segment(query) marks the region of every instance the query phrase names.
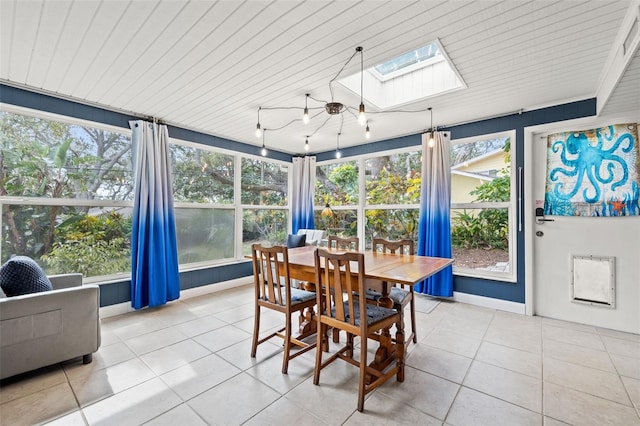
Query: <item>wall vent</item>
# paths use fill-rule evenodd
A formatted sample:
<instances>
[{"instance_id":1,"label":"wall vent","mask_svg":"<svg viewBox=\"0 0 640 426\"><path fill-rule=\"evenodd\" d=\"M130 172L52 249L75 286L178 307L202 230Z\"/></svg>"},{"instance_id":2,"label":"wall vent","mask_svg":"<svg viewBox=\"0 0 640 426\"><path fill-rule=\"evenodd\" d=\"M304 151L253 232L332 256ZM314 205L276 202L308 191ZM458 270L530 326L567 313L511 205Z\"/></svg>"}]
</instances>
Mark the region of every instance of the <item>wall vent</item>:
<instances>
[{"instance_id":1,"label":"wall vent","mask_svg":"<svg viewBox=\"0 0 640 426\"><path fill-rule=\"evenodd\" d=\"M571 290L571 298L572 302L589 304L591 305L615 308L615 257L580 256L574 255L571 259L571 271L572 275Z\"/></svg>"}]
</instances>

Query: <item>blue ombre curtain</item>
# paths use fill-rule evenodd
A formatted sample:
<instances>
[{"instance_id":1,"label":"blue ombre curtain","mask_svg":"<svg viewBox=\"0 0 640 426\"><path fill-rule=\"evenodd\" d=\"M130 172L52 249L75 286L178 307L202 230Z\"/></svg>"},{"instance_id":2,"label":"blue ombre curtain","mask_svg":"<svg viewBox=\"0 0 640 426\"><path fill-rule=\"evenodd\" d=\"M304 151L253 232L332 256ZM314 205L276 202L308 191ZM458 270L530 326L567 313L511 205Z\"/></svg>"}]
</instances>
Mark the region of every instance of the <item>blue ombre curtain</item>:
<instances>
[{"instance_id":1,"label":"blue ombre curtain","mask_svg":"<svg viewBox=\"0 0 640 426\"><path fill-rule=\"evenodd\" d=\"M445 136L444 132L434 132L434 146L430 147L428 142L429 134L425 133L422 138L422 170L421 193L418 244L417 254L426 256L450 258L452 253L450 227L451 181L449 141L449 133ZM452 267L450 266L415 286L415 291L433 296L448 297L453 296L453 280Z\"/></svg>"},{"instance_id":2,"label":"blue ombre curtain","mask_svg":"<svg viewBox=\"0 0 640 426\"><path fill-rule=\"evenodd\" d=\"M138 309L148 306L154 307L179 298L180 288L177 254L177 247L171 174L171 165L168 138L168 131L165 125L138 120L129 122L132 132L132 146L135 180L135 194L133 214L131 301L133 308Z\"/></svg>"},{"instance_id":3,"label":"blue ombre curtain","mask_svg":"<svg viewBox=\"0 0 640 426\"><path fill-rule=\"evenodd\" d=\"M293 157L291 201L292 205L292 233L296 234L299 229L315 229L313 212L314 204L314 197L316 174L316 156L306 156L304 157Z\"/></svg>"}]
</instances>

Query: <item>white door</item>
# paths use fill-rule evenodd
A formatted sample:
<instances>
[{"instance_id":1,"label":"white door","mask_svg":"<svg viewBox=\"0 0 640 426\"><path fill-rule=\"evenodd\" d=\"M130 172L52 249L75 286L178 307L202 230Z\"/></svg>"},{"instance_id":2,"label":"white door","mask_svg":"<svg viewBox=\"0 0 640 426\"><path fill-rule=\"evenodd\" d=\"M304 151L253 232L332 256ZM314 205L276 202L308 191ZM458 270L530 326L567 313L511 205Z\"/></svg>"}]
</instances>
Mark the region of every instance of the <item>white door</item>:
<instances>
[{"instance_id":1,"label":"white door","mask_svg":"<svg viewBox=\"0 0 640 426\"><path fill-rule=\"evenodd\" d=\"M548 221L535 221L535 207L543 207L547 169L547 135L554 132L587 129L610 124L606 123L573 123L547 130L529 134L527 154L532 155L528 161L531 196L528 206L532 211L527 213L529 230L528 236L532 259L528 263L531 270L527 275L532 283L532 314L640 334L640 216L606 218L602 217L573 217L561 216L545 217ZM615 287L614 308L602 304L589 304L573 301L571 288L573 273L573 256L595 258L614 258L613 283Z\"/></svg>"}]
</instances>

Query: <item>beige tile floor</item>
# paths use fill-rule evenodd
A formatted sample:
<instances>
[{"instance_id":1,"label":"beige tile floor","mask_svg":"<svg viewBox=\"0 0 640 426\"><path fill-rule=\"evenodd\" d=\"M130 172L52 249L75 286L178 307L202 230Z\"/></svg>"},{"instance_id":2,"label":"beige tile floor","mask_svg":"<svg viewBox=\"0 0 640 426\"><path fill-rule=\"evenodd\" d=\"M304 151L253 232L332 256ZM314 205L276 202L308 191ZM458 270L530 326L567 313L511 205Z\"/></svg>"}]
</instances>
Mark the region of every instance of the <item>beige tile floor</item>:
<instances>
[{"instance_id":1,"label":"beige tile floor","mask_svg":"<svg viewBox=\"0 0 640 426\"><path fill-rule=\"evenodd\" d=\"M249 357L253 320L252 287L246 286L179 301L163 307L102 319L103 342L91 365L82 365L79 359L6 380L0 386L0 425L107 425L339 425L377 424L451 425L640 425L640 336L539 317L527 317L459 303L443 302L429 313L425 313L434 302L418 295L418 344L409 346L405 382L389 381L368 396L363 414L356 411L357 368L339 361L322 371L319 387L312 384L314 351L292 360L287 375L280 374L282 345L269 343L259 346L256 360ZM263 314L263 327L275 327L282 321L278 313Z\"/></svg>"}]
</instances>

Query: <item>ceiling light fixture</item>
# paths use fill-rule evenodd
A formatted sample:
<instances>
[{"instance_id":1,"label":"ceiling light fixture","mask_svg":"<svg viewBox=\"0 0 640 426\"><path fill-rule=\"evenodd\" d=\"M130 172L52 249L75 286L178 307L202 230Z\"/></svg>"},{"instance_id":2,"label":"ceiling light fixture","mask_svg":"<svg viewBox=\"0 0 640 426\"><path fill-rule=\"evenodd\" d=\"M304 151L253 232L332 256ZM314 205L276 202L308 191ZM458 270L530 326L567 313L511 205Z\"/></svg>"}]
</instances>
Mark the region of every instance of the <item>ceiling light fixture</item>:
<instances>
[{"instance_id":1,"label":"ceiling light fixture","mask_svg":"<svg viewBox=\"0 0 640 426\"><path fill-rule=\"evenodd\" d=\"M303 114L303 120L304 124L308 124L309 122L309 116L308 103L308 99L310 95L308 94L309 93L305 94L305 106ZM307 146L308 144L308 137L307 139Z\"/></svg>"},{"instance_id":2,"label":"ceiling light fixture","mask_svg":"<svg viewBox=\"0 0 640 426\"><path fill-rule=\"evenodd\" d=\"M257 138L259 138L263 135L262 134L260 122L260 112L261 108L259 106L258 111L258 122L257 122L255 134Z\"/></svg>"},{"instance_id":3,"label":"ceiling light fixture","mask_svg":"<svg viewBox=\"0 0 640 426\"><path fill-rule=\"evenodd\" d=\"M359 50L361 54L360 56L361 62L361 71L360 78L361 82L360 93L360 100L358 120L360 124L362 126L366 123L366 119L365 108L363 101L363 62L362 47L357 47L356 50L357 52L359 48Z\"/></svg>"},{"instance_id":4,"label":"ceiling light fixture","mask_svg":"<svg viewBox=\"0 0 640 426\"><path fill-rule=\"evenodd\" d=\"M364 80L363 76L364 70L363 47L357 46L355 51L338 72L329 82L329 88L331 95L331 100L327 102L315 98L308 93L305 94L305 105L303 111L302 121L306 124L310 122L312 118L316 117L320 113L310 116L310 110L317 109L325 110L330 117L321 123L319 127L312 133L306 136L305 147L306 151L308 148L308 138L311 137L321 129L329 120L333 115L341 115L345 112L349 112L353 116L358 119L359 123L364 126L367 122L366 118L363 91ZM340 76L342 72L358 53L360 56L360 83L360 104L356 114L356 109L334 100L333 83ZM297 107L258 107L258 121L256 125L256 137L260 137L261 133L260 116L261 109L268 110L295 109ZM322 106L309 108L309 97L314 101L324 104ZM295 119L284 125L278 128L273 128L269 130L280 130L299 120Z\"/></svg>"},{"instance_id":5,"label":"ceiling light fixture","mask_svg":"<svg viewBox=\"0 0 640 426\"><path fill-rule=\"evenodd\" d=\"M311 132L306 132L305 138L304 151L310 150L309 140L325 126L330 121L333 116L339 115L341 118L340 135L342 131L345 113L355 118L361 126L366 126L364 136L368 141L371 137L371 131L364 101L364 67L363 48L359 45L351 56L344 64L333 78L328 82L331 100L327 101L315 98L309 93L305 93L305 104L303 109L299 106L277 107L258 107L258 121L256 125L256 137L260 138L265 129L261 129L260 116L260 110L303 110L302 117L298 116L280 127L270 127L269 131L276 131L281 130L301 121L305 124L311 123L317 117L325 112L329 115ZM358 53L360 57L360 103L357 109L355 107L349 106L335 100L334 95L333 84L341 75L345 69ZM369 114L396 113L423 113L425 109L417 110L390 110L369 112ZM309 99L321 105L309 107ZM336 153L337 156L342 155L337 148ZM431 107L427 109L431 112Z\"/></svg>"},{"instance_id":6,"label":"ceiling light fixture","mask_svg":"<svg viewBox=\"0 0 640 426\"><path fill-rule=\"evenodd\" d=\"M265 130L262 133L262 145L261 154L263 157L267 156L268 151L267 150L265 144L265 136L267 129L263 129Z\"/></svg>"},{"instance_id":7,"label":"ceiling light fixture","mask_svg":"<svg viewBox=\"0 0 640 426\"><path fill-rule=\"evenodd\" d=\"M428 109L430 113L431 119L431 124L429 132L430 135L428 143L428 146L432 148L435 144L434 134L433 121L433 114L432 109L430 106Z\"/></svg>"},{"instance_id":8,"label":"ceiling light fixture","mask_svg":"<svg viewBox=\"0 0 640 426\"><path fill-rule=\"evenodd\" d=\"M342 155L340 150L339 147L339 141L341 133L339 132L337 135L337 140L336 151L335 155L336 159L340 159Z\"/></svg>"}]
</instances>

